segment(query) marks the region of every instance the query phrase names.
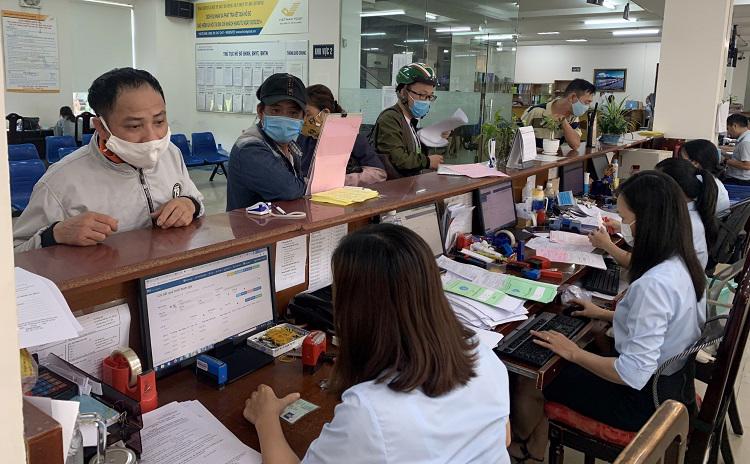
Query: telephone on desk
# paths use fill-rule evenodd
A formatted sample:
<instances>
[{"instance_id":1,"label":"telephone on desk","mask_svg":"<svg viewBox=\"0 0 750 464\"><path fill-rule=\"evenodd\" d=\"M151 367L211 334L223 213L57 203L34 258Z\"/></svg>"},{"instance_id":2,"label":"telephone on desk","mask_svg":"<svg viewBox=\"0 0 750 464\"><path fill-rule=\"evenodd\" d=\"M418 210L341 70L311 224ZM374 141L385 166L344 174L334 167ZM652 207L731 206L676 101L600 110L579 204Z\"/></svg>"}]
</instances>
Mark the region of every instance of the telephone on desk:
<instances>
[{"instance_id":1,"label":"telephone on desk","mask_svg":"<svg viewBox=\"0 0 750 464\"><path fill-rule=\"evenodd\" d=\"M332 294L332 287L329 285L313 292L297 294L289 303L288 308L291 315L297 322L304 322L310 324L312 327L321 329L328 333L334 334Z\"/></svg>"}]
</instances>

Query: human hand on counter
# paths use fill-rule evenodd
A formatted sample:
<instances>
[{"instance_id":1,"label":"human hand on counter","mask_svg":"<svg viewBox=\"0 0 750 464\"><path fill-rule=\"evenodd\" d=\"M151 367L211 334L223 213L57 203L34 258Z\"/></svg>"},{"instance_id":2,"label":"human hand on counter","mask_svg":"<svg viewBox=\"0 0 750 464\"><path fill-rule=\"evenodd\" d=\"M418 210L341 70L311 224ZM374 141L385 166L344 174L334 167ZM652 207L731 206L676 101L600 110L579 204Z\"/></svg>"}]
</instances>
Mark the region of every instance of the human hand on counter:
<instances>
[{"instance_id":1,"label":"human hand on counter","mask_svg":"<svg viewBox=\"0 0 750 464\"><path fill-rule=\"evenodd\" d=\"M190 198L183 197L179 197L171 200L161 206L158 210L151 214L151 217L156 219L156 225L163 229L174 227L182 227L188 225L192 222L195 212L195 205Z\"/></svg>"},{"instance_id":2,"label":"human hand on counter","mask_svg":"<svg viewBox=\"0 0 750 464\"><path fill-rule=\"evenodd\" d=\"M252 393L250 398L246 400L243 416L250 422L257 425L257 423L265 419L278 418L282 411L288 406L300 398L300 393L291 393L282 398L278 398L272 388L266 385L262 384Z\"/></svg>"},{"instance_id":3,"label":"human hand on counter","mask_svg":"<svg viewBox=\"0 0 750 464\"><path fill-rule=\"evenodd\" d=\"M118 230L118 220L104 214L93 212L86 212L62 221L55 225L52 232L55 240L58 244L63 244L79 246L85 246L96 245Z\"/></svg>"},{"instance_id":4,"label":"human hand on counter","mask_svg":"<svg viewBox=\"0 0 750 464\"><path fill-rule=\"evenodd\" d=\"M442 155L429 155L428 157L429 161L429 165L430 169L436 170L441 163L443 163L444 159Z\"/></svg>"}]
</instances>

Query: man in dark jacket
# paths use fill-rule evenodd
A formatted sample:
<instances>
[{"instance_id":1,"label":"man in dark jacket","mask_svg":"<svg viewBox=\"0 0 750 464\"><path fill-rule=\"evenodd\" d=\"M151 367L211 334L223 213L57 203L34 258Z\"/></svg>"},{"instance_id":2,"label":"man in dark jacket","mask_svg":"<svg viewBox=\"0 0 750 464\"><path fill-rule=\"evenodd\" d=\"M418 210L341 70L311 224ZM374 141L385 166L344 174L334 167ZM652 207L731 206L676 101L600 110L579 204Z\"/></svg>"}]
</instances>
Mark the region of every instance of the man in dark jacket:
<instances>
[{"instance_id":1,"label":"man in dark jacket","mask_svg":"<svg viewBox=\"0 0 750 464\"><path fill-rule=\"evenodd\" d=\"M385 109L378 117L373 134L373 143L377 152L387 154L391 163L404 177L419 174L422 169L437 169L444 158L440 155L428 155L423 149L417 135L417 125L420 119L427 115L430 105L435 99L434 90L437 82L434 70L425 64L421 63L413 63L401 68L396 78L397 84L398 103L392 107Z\"/></svg>"},{"instance_id":2,"label":"man in dark jacket","mask_svg":"<svg viewBox=\"0 0 750 464\"><path fill-rule=\"evenodd\" d=\"M260 102L257 107L259 123L243 132L237 140L231 151L227 179L227 211L250 206L260 201L290 200L302 197L306 190L306 180L300 166L301 151L295 142L302 128L306 97L305 86L299 78L287 73L281 73L270 76L257 90L257 96Z\"/></svg>"}]
</instances>

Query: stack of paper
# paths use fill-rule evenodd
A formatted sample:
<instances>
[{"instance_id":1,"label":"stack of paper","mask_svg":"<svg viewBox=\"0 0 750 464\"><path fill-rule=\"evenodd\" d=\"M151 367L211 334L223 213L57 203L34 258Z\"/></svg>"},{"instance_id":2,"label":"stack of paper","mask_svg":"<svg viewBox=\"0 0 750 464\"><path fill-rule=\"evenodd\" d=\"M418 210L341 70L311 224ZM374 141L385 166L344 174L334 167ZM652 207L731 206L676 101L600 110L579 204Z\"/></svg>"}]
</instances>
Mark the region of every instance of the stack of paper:
<instances>
[{"instance_id":1,"label":"stack of paper","mask_svg":"<svg viewBox=\"0 0 750 464\"><path fill-rule=\"evenodd\" d=\"M82 334L83 328L73 315L66 301L55 284L48 279L16 267L15 272L18 336L20 348L24 348L47 344L77 337Z\"/></svg>"},{"instance_id":2,"label":"stack of paper","mask_svg":"<svg viewBox=\"0 0 750 464\"><path fill-rule=\"evenodd\" d=\"M472 164L463 164L449 165L441 164L438 168L438 174L445 175L466 176L472 178L495 177L507 177L507 174L490 167L485 163L476 163Z\"/></svg>"},{"instance_id":3,"label":"stack of paper","mask_svg":"<svg viewBox=\"0 0 750 464\"><path fill-rule=\"evenodd\" d=\"M479 329L490 330L501 324L526 319L527 310L523 305L525 301L507 295L502 292L478 286L448 271L443 277L443 283L447 298L457 316L465 325Z\"/></svg>"},{"instance_id":4,"label":"stack of paper","mask_svg":"<svg viewBox=\"0 0 750 464\"><path fill-rule=\"evenodd\" d=\"M377 191L365 188L349 186L345 186L324 192L316 193L311 196L311 200L319 202L328 203L341 206L347 206L356 203L362 202L380 196Z\"/></svg>"},{"instance_id":5,"label":"stack of paper","mask_svg":"<svg viewBox=\"0 0 750 464\"><path fill-rule=\"evenodd\" d=\"M463 279L483 287L499 290L512 297L544 303L553 301L557 293L557 285L534 281L510 275L491 272L478 267L453 261L442 255L437 261L439 267Z\"/></svg>"},{"instance_id":6,"label":"stack of paper","mask_svg":"<svg viewBox=\"0 0 750 464\"><path fill-rule=\"evenodd\" d=\"M527 242L527 246L535 251L536 255L544 257L554 262L574 264L589 266L601 269L607 269L602 255L593 253L594 247L588 242L588 238L582 235L556 231L550 231L550 238L540 237L534 237Z\"/></svg>"},{"instance_id":7,"label":"stack of paper","mask_svg":"<svg viewBox=\"0 0 750 464\"><path fill-rule=\"evenodd\" d=\"M170 403L143 415L143 427L141 434L143 449L140 464L258 464L262 463L260 453L246 446L235 436L198 401L187 401Z\"/></svg>"},{"instance_id":8,"label":"stack of paper","mask_svg":"<svg viewBox=\"0 0 750 464\"><path fill-rule=\"evenodd\" d=\"M472 228L473 212L474 206L468 204L458 202L446 206L443 218L443 229L445 232L445 250L451 250L456 242L457 235L465 233L471 233Z\"/></svg>"}]
</instances>

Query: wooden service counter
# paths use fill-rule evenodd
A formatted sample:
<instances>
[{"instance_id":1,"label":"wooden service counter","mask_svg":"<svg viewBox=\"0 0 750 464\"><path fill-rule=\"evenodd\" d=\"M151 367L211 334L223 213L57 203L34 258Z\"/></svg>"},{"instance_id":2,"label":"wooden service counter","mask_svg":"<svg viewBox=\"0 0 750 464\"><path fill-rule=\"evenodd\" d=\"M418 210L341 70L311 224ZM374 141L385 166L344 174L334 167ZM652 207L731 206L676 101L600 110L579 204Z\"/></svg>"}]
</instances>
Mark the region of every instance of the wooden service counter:
<instances>
[{"instance_id":1,"label":"wooden service counter","mask_svg":"<svg viewBox=\"0 0 750 464\"><path fill-rule=\"evenodd\" d=\"M207 216L184 228L167 230L149 229L115 234L97 246L85 247L57 246L15 254L15 265L48 278L57 284L73 311L92 312L94 306L124 298L131 308L130 346L142 356L139 304L139 278L203 263L264 246L270 246L273 260L276 242L341 224L349 224L349 232L363 227L381 213L438 201L508 180L504 178L474 179L430 173L386 182L371 187L381 193L378 198L348 207L320 204L304 199L277 203L286 211L305 211L308 217L297 220L250 216L241 210ZM278 361L247 376L219 391L197 381L193 373L186 369L160 380L157 385L161 404L179 400L198 399L242 441L258 450L256 431L241 417L245 399L261 382L270 385L281 395L298 390L302 397L322 407L293 425L282 424L293 448L301 457L325 422L331 419L336 400L318 386L331 369L328 365L314 375L303 375L299 361L286 363ZM537 184L543 184L550 169L574 163L583 163L594 157L628 148L651 145L652 139L627 135L621 145L570 150L556 162L536 162L525 170L506 170L518 195L528 176L537 175ZM510 371L536 378L539 388L548 383L560 367L556 357L540 370L521 365L508 366ZM276 302L279 313L283 313L289 300L308 287L306 283L277 293ZM567 265L566 277L576 278L583 270L579 267ZM507 334L516 324L507 324L497 329ZM530 312L540 311L543 305L530 305ZM579 336L583 344L588 331Z\"/></svg>"}]
</instances>

